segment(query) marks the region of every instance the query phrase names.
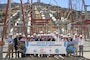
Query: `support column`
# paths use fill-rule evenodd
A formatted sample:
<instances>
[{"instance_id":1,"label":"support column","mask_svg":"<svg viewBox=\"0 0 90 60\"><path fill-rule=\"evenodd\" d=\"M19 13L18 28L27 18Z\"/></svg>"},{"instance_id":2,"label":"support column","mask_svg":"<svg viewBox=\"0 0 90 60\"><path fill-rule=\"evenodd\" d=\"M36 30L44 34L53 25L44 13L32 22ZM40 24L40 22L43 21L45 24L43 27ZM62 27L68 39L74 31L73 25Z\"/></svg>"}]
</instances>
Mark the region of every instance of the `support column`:
<instances>
[{"instance_id":1,"label":"support column","mask_svg":"<svg viewBox=\"0 0 90 60\"><path fill-rule=\"evenodd\" d=\"M8 8L9 12L9 21L8 30L8 34L13 32L9 31L11 30L11 17L10 19L11 15L11 0L9 0L9 10Z\"/></svg>"}]
</instances>

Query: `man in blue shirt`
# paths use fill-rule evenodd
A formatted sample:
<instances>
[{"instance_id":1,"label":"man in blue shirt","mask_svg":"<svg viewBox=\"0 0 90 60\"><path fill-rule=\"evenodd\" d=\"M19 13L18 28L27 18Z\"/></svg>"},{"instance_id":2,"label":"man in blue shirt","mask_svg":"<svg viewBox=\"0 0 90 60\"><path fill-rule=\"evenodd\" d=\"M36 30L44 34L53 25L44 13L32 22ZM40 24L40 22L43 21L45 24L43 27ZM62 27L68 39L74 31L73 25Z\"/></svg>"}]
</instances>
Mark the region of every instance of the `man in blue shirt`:
<instances>
[{"instance_id":1,"label":"man in blue shirt","mask_svg":"<svg viewBox=\"0 0 90 60\"><path fill-rule=\"evenodd\" d=\"M8 49L9 59L10 57L10 51L12 54L12 59L13 57L13 41L12 34L9 34L9 38L7 40L8 45Z\"/></svg>"}]
</instances>

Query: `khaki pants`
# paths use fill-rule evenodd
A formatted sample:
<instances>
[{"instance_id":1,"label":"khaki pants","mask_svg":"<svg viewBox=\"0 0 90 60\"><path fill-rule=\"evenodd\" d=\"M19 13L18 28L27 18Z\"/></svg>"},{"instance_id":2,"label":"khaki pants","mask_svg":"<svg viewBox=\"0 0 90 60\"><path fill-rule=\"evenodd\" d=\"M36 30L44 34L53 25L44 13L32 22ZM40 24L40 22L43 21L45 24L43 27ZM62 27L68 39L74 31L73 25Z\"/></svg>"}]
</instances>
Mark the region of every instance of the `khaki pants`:
<instances>
[{"instance_id":1,"label":"khaki pants","mask_svg":"<svg viewBox=\"0 0 90 60\"><path fill-rule=\"evenodd\" d=\"M8 54L10 59L10 52L12 55L12 59L13 57L13 44L9 44L8 47Z\"/></svg>"},{"instance_id":2,"label":"khaki pants","mask_svg":"<svg viewBox=\"0 0 90 60\"><path fill-rule=\"evenodd\" d=\"M74 44L75 51L75 55L79 54L78 53L78 47L79 49L78 44Z\"/></svg>"}]
</instances>

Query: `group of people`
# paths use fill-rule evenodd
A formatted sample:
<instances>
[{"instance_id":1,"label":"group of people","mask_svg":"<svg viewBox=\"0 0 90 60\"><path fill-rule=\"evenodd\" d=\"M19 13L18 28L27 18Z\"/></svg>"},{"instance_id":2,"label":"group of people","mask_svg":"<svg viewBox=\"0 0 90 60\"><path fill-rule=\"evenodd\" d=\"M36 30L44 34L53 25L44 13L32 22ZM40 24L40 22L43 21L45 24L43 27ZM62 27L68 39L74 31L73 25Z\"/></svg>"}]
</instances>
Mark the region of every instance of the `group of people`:
<instances>
[{"instance_id":1,"label":"group of people","mask_svg":"<svg viewBox=\"0 0 90 60\"><path fill-rule=\"evenodd\" d=\"M58 42L63 41L64 41L68 43L67 46L67 48L73 46L73 54L77 56L83 56L83 51L84 45L85 39L84 41L83 35L75 34L71 35L73 34L69 34L65 35L61 34L60 35L56 32L51 33L45 34L46 33L37 34L35 33L32 38L32 41L60 41ZM79 50L79 55L78 53ZM68 52L68 51L67 50L67 52Z\"/></svg>"},{"instance_id":2,"label":"group of people","mask_svg":"<svg viewBox=\"0 0 90 60\"><path fill-rule=\"evenodd\" d=\"M62 35L64 34L58 35L58 33L54 33L42 34L38 34L34 33L34 34L30 36L31 35L27 35L27 36L26 38L26 35L25 35L21 33L17 34L19 33L17 33L14 39L13 36L12 38L13 34L9 34L9 38L7 39L8 45L8 49L9 59L10 57L10 52L12 52L12 59L13 57L13 49L15 49L15 56L17 57L21 56L19 54L21 53L22 58L23 57L25 56L25 52L26 50L25 45L25 41L64 41L68 42L68 45L73 44L74 48L74 54L77 55L78 55L78 48L79 50L79 55L82 56L83 56L83 50L84 44L84 40L82 35L75 34L74 36L69 35L71 34L67 35Z\"/></svg>"},{"instance_id":3,"label":"group of people","mask_svg":"<svg viewBox=\"0 0 90 60\"><path fill-rule=\"evenodd\" d=\"M21 53L21 57L24 57L25 55L25 41L27 40L25 35L22 35L20 32L18 35L18 32L14 38L13 39L13 34L9 34L9 36L7 40L6 40L8 43L8 55L10 59L10 56L12 56L13 59L13 51L15 50L15 56L19 58L20 57L20 53ZM10 51L12 54L12 55L10 55Z\"/></svg>"},{"instance_id":4,"label":"group of people","mask_svg":"<svg viewBox=\"0 0 90 60\"><path fill-rule=\"evenodd\" d=\"M68 42L67 48L68 47L74 46L72 47L73 49L73 54L77 56L79 56L83 56L83 52L84 44L85 41L82 35L75 34L72 36L73 35L69 35L65 36L67 35L62 35L60 36L60 40ZM78 55L78 51L79 51L79 55ZM71 52L70 49L69 52ZM68 51L67 50L67 52L68 52Z\"/></svg>"}]
</instances>

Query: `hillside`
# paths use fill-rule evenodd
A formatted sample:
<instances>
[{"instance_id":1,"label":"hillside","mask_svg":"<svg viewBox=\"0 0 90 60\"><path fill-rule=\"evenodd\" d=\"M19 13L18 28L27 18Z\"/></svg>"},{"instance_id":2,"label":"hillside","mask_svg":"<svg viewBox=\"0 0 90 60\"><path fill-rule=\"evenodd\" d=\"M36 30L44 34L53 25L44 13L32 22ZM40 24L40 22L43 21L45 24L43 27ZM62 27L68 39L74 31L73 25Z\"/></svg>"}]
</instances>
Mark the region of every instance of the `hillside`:
<instances>
[{"instance_id":1,"label":"hillside","mask_svg":"<svg viewBox=\"0 0 90 60\"><path fill-rule=\"evenodd\" d=\"M0 9L5 9L6 5L7 4L0 4ZM18 3L13 3L12 2L11 7L14 7L20 4Z\"/></svg>"},{"instance_id":2,"label":"hillside","mask_svg":"<svg viewBox=\"0 0 90 60\"><path fill-rule=\"evenodd\" d=\"M68 9L67 8L63 8L59 6L53 6L49 4L45 4L45 3L37 3L37 2L33 3L33 6L40 6L49 10L54 11L55 13L53 13L54 15L57 19L61 19L61 16L65 16L65 18L68 12ZM0 4L0 16L1 18L0 18L0 22L3 22L3 18L5 16L5 7L6 7L6 4ZM20 10L20 4L19 3L12 3L11 6L13 8L11 9L11 15L13 15L17 10ZM71 18L74 20L76 15L75 11L76 12L75 10L72 11L72 16L75 16ZM24 5L25 6L24 9L27 8L28 3L26 3ZM78 15L80 15L80 13L79 12L81 12L79 10ZM68 18L70 18L69 16ZM77 16L80 17L80 16ZM26 5L26 6L25 5ZM66 15L65 14L66 14Z\"/></svg>"}]
</instances>

